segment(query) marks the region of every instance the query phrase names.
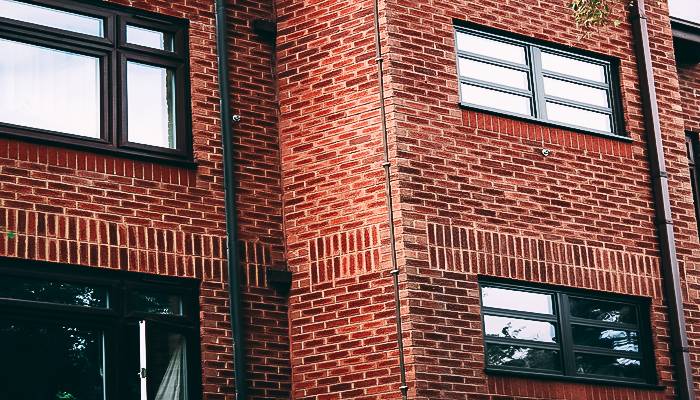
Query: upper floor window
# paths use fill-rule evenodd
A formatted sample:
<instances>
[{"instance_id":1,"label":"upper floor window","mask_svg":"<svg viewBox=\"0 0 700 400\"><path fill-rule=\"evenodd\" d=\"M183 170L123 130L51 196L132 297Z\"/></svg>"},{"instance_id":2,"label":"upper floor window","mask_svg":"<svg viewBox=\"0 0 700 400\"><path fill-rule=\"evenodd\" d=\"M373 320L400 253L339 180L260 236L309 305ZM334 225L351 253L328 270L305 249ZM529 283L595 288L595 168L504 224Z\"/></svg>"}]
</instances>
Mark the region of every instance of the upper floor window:
<instances>
[{"instance_id":1,"label":"upper floor window","mask_svg":"<svg viewBox=\"0 0 700 400\"><path fill-rule=\"evenodd\" d=\"M669 13L672 18L680 19L686 21L692 22L693 23L700 24L700 6L696 0L669 0Z\"/></svg>"},{"instance_id":2,"label":"upper floor window","mask_svg":"<svg viewBox=\"0 0 700 400\"><path fill-rule=\"evenodd\" d=\"M688 132L686 134L686 147L688 159L689 173L694 206L698 232L700 235L700 163L698 158L700 154L700 141L697 134Z\"/></svg>"},{"instance_id":3,"label":"upper floor window","mask_svg":"<svg viewBox=\"0 0 700 400\"><path fill-rule=\"evenodd\" d=\"M655 372L648 319L649 305L637 299L628 297L603 295L578 291L565 291L484 281L480 286L485 347L486 365L488 370L551 376L562 376L578 379L650 384L655 381Z\"/></svg>"},{"instance_id":4,"label":"upper floor window","mask_svg":"<svg viewBox=\"0 0 700 400\"><path fill-rule=\"evenodd\" d=\"M55 141L97 150L108 150L167 159L191 160L189 82L186 21L120 7L86 4L74 1L41 0L37 1L0 0L0 88L0 133L26 138Z\"/></svg>"},{"instance_id":5,"label":"upper floor window","mask_svg":"<svg viewBox=\"0 0 700 400\"><path fill-rule=\"evenodd\" d=\"M456 38L460 84L461 103L466 106L552 123L563 126L610 135L622 135L614 68L610 61L559 50L466 28L457 27Z\"/></svg>"}]
</instances>

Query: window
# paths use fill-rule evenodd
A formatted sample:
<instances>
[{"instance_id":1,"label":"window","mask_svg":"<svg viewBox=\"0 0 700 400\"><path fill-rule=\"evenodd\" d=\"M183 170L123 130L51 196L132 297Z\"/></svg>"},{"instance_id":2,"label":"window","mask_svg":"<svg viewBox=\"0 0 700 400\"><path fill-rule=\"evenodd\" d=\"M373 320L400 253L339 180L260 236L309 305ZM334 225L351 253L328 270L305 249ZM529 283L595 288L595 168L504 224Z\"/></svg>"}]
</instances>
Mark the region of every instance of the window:
<instances>
[{"instance_id":1,"label":"window","mask_svg":"<svg viewBox=\"0 0 700 400\"><path fill-rule=\"evenodd\" d=\"M697 0L669 0L669 13L671 17L690 22L697 24L700 24L700 7L698 7Z\"/></svg>"},{"instance_id":2,"label":"window","mask_svg":"<svg viewBox=\"0 0 700 400\"><path fill-rule=\"evenodd\" d=\"M198 295L197 282L190 279L166 278L141 274L48 265L44 268L37 268L25 262L0 258L0 351L3 361L0 365L0 399L158 400L199 400L199 368Z\"/></svg>"},{"instance_id":3,"label":"window","mask_svg":"<svg viewBox=\"0 0 700 400\"><path fill-rule=\"evenodd\" d=\"M618 97L616 93L615 69L611 62L597 58L576 54L466 28L458 27L456 33L461 102L464 106L502 113L607 135L622 135L622 128L619 113Z\"/></svg>"},{"instance_id":4,"label":"window","mask_svg":"<svg viewBox=\"0 0 700 400\"><path fill-rule=\"evenodd\" d=\"M686 145L688 160L690 178L697 225L698 232L700 235L700 175L699 171L700 165L697 163L700 152L700 141L697 134L688 132L686 135Z\"/></svg>"},{"instance_id":5,"label":"window","mask_svg":"<svg viewBox=\"0 0 700 400\"><path fill-rule=\"evenodd\" d=\"M58 142L83 148L180 161L191 161L189 82L186 21L124 8L71 1L44 0L28 2L15 0L0 0L0 88L0 133L21 138Z\"/></svg>"},{"instance_id":6,"label":"window","mask_svg":"<svg viewBox=\"0 0 700 400\"><path fill-rule=\"evenodd\" d=\"M638 299L619 296L608 296L576 291L561 291L493 282L481 282L481 297L486 366L489 371L533 374L544 376L557 376L578 379L648 384L655 383L655 369L651 349L648 317L649 305Z\"/></svg>"}]
</instances>

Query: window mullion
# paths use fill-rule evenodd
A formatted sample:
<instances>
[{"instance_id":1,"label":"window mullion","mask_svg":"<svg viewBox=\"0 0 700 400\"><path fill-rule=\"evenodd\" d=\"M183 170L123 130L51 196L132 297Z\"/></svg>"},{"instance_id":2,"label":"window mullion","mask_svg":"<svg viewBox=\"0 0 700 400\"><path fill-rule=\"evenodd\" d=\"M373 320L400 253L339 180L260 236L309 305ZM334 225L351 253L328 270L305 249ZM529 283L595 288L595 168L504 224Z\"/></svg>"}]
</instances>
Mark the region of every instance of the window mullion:
<instances>
[{"instance_id":1,"label":"window mullion","mask_svg":"<svg viewBox=\"0 0 700 400\"><path fill-rule=\"evenodd\" d=\"M547 119L546 105L541 58L541 52L539 48L534 46L528 47L528 52L530 59L531 80L534 104L535 108L535 117L542 119Z\"/></svg>"},{"instance_id":2,"label":"window mullion","mask_svg":"<svg viewBox=\"0 0 700 400\"><path fill-rule=\"evenodd\" d=\"M142 319L139 323L139 362L140 368L139 372L140 384L140 400L148 400L147 396L147 354L146 331L146 321Z\"/></svg>"},{"instance_id":3,"label":"window mullion","mask_svg":"<svg viewBox=\"0 0 700 400\"><path fill-rule=\"evenodd\" d=\"M560 292L557 296L557 302L560 325L562 357L564 374L574 376L576 371L573 347L573 338L569 314L570 309L568 296Z\"/></svg>"}]
</instances>

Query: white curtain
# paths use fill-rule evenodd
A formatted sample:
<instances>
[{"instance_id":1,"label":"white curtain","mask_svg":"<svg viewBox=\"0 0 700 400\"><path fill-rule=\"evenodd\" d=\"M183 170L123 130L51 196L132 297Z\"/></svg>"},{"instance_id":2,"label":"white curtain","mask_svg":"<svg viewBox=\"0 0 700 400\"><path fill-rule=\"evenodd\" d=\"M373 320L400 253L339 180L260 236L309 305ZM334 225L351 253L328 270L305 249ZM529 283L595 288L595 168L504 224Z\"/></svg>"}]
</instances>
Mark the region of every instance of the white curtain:
<instances>
[{"instance_id":1,"label":"white curtain","mask_svg":"<svg viewBox=\"0 0 700 400\"><path fill-rule=\"evenodd\" d=\"M185 399L184 394L185 389L184 384L185 343L184 338L180 335L175 335L177 340L174 346L171 350L171 357L166 371L158 389L155 400L181 400Z\"/></svg>"}]
</instances>

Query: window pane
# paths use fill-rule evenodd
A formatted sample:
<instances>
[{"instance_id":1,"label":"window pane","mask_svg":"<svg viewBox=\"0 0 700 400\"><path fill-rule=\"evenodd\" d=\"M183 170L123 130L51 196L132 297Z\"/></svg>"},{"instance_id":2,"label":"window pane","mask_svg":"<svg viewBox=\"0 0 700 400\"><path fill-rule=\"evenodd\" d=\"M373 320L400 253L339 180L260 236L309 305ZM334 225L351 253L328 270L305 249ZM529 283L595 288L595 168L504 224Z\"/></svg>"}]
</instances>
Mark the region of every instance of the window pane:
<instances>
[{"instance_id":1,"label":"window pane","mask_svg":"<svg viewBox=\"0 0 700 400\"><path fill-rule=\"evenodd\" d=\"M531 368L558 371L561 367L559 352L555 350L543 349L539 349L517 346L492 344L488 343L486 346L486 362L488 366L527 368Z\"/></svg>"},{"instance_id":2,"label":"window pane","mask_svg":"<svg viewBox=\"0 0 700 400\"><path fill-rule=\"evenodd\" d=\"M542 67L546 70L584 79L605 83L606 81L605 74L605 70L603 66L571 58L544 52L541 52L542 58Z\"/></svg>"},{"instance_id":3,"label":"window pane","mask_svg":"<svg viewBox=\"0 0 700 400\"><path fill-rule=\"evenodd\" d=\"M602 107L609 107L608 100L607 91L600 89L568 82L556 79L544 77L544 84L545 94L584 103L590 104Z\"/></svg>"},{"instance_id":4,"label":"window pane","mask_svg":"<svg viewBox=\"0 0 700 400\"><path fill-rule=\"evenodd\" d=\"M637 324L636 307L628 304L610 302L571 297L569 300L570 306L570 314L574 317L589 319L608 322L615 322L633 324Z\"/></svg>"},{"instance_id":5,"label":"window pane","mask_svg":"<svg viewBox=\"0 0 700 400\"><path fill-rule=\"evenodd\" d=\"M472 60L464 58L459 58L459 64L460 74L463 76L483 81L490 82L506 86L527 90L529 89L528 76L525 72L498 66L491 64Z\"/></svg>"},{"instance_id":6,"label":"window pane","mask_svg":"<svg viewBox=\"0 0 700 400\"><path fill-rule=\"evenodd\" d=\"M510 62L526 65L526 55L524 47L482 37L462 32L457 32L457 48L460 50Z\"/></svg>"},{"instance_id":7,"label":"window pane","mask_svg":"<svg viewBox=\"0 0 700 400\"><path fill-rule=\"evenodd\" d=\"M669 12L671 16L677 18L693 22L700 24L700 7L697 2L697 0L669 0Z\"/></svg>"},{"instance_id":8,"label":"window pane","mask_svg":"<svg viewBox=\"0 0 700 400\"><path fill-rule=\"evenodd\" d=\"M484 315L485 332L486 336L491 336L504 338L530 340L553 343L557 342L555 325L548 322L535 321L497 316Z\"/></svg>"},{"instance_id":9,"label":"window pane","mask_svg":"<svg viewBox=\"0 0 700 400\"><path fill-rule=\"evenodd\" d=\"M640 360L613 356L608 356L580 353L575 354L577 373L582 374L607 375L607 376L643 379L643 373Z\"/></svg>"},{"instance_id":10,"label":"window pane","mask_svg":"<svg viewBox=\"0 0 700 400\"><path fill-rule=\"evenodd\" d=\"M155 314L178 315L183 315L182 300L180 296L161 293L144 293L136 291L129 293L129 306L131 311L143 312Z\"/></svg>"},{"instance_id":11,"label":"window pane","mask_svg":"<svg viewBox=\"0 0 700 400\"><path fill-rule=\"evenodd\" d=\"M186 400L186 342L183 335L157 328L147 323L147 366L148 374L147 385L148 399L177 400Z\"/></svg>"},{"instance_id":12,"label":"window pane","mask_svg":"<svg viewBox=\"0 0 700 400\"><path fill-rule=\"evenodd\" d=\"M483 286L482 289L482 303L484 307L488 307L528 312L547 314L554 314L553 300L552 295L492 287Z\"/></svg>"},{"instance_id":13,"label":"window pane","mask_svg":"<svg viewBox=\"0 0 700 400\"><path fill-rule=\"evenodd\" d=\"M463 102L473 104L523 115L531 115L531 98L512 94L484 88L466 84L461 84L462 89L461 93Z\"/></svg>"},{"instance_id":14,"label":"window pane","mask_svg":"<svg viewBox=\"0 0 700 400\"><path fill-rule=\"evenodd\" d=\"M0 352L2 359L0 366L0 399L59 399L104 400L103 353L102 331L65 325L56 325L46 322L23 322L5 319L0 321Z\"/></svg>"},{"instance_id":15,"label":"window pane","mask_svg":"<svg viewBox=\"0 0 700 400\"><path fill-rule=\"evenodd\" d=\"M603 348L611 350L637 352L639 351L639 339L637 331L628 331L577 325L573 325L572 330L574 343L578 345L590 346Z\"/></svg>"},{"instance_id":16,"label":"window pane","mask_svg":"<svg viewBox=\"0 0 700 400\"><path fill-rule=\"evenodd\" d=\"M0 16L11 19L69 31L73 32L102 37L104 33L102 19L30 4L12 0L0 0Z\"/></svg>"},{"instance_id":17,"label":"window pane","mask_svg":"<svg viewBox=\"0 0 700 400\"><path fill-rule=\"evenodd\" d=\"M173 51L173 38L171 34L133 26L127 26L126 33L127 42L129 43L162 50Z\"/></svg>"},{"instance_id":18,"label":"window pane","mask_svg":"<svg viewBox=\"0 0 700 400\"><path fill-rule=\"evenodd\" d=\"M130 142L168 148L175 148L175 79L174 74L170 69L133 62L127 62L128 139Z\"/></svg>"},{"instance_id":19,"label":"window pane","mask_svg":"<svg viewBox=\"0 0 700 400\"><path fill-rule=\"evenodd\" d=\"M0 39L0 107L0 122L29 127L95 138L100 138L100 62L98 58Z\"/></svg>"},{"instance_id":20,"label":"window pane","mask_svg":"<svg viewBox=\"0 0 700 400\"><path fill-rule=\"evenodd\" d=\"M4 277L0 279L0 298L36 301L62 304L104 308L108 308L107 299L107 289L103 287L98 287L42 280L13 277Z\"/></svg>"},{"instance_id":21,"label":"window pane","mask_svg":"<svg viewBox=\"0 0 700 400\"><path fill-rule=\"evenodd\" d=\"M610 115L554 103L547 102L547 116L549 120L556 121L569 124L592 129L605 132L612 132L612 124Z\"/></svg>"}]
</instances>

